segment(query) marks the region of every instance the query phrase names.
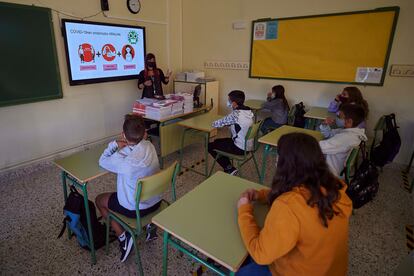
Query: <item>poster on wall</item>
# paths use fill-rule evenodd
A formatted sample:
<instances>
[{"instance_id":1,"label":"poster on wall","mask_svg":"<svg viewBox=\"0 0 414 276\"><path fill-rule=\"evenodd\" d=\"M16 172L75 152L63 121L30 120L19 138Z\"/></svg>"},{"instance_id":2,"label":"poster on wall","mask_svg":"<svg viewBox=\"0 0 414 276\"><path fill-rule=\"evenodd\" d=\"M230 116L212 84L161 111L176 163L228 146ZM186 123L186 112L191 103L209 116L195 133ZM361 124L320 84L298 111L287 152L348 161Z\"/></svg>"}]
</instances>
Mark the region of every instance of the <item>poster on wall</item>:
<instances>
[{"instance_id":1,"label":"poster on wall","mask_svg":"<svg viewBox=\"0 0 414 276\"><path fill-rule=\"evenodd\" d=\"M145 28L137 26L118 25L102 23L71 20L62 20L69 74L70 84L75 85L137 78L140 71L144 69L145 43Z\"/></svg>"}]
</instances>

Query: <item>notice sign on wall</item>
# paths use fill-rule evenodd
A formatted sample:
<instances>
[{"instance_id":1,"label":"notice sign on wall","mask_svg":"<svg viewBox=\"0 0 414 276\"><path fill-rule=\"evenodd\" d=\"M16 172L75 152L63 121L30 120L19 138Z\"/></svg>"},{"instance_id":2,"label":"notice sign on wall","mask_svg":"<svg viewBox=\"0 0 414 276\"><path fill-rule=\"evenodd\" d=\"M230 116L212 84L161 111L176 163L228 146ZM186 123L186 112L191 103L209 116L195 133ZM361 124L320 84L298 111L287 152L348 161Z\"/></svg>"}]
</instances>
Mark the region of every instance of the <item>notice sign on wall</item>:
<instances>
[{"instance_id":1,"label":"notice sign on wall","mask_svg":"<svg viewBox=\"0 0 414 276\"><path fill-rule=\"evenodd\" d=\"M64 26L68 65L71 84L79 84L114 80L135 78L144 67L145 43L145 33L143 27L119 25L109 25L100 23L64 20Z\"/></svg>"}]
</instances>

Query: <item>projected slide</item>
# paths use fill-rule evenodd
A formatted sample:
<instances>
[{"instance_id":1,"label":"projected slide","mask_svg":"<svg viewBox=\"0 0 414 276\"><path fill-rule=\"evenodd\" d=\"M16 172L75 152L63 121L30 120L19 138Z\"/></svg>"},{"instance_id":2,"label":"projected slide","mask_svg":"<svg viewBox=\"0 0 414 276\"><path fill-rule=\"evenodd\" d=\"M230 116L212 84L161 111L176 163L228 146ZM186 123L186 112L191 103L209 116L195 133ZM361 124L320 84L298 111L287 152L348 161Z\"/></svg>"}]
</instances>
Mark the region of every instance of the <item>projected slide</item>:
<instances>
[{"instance_id":1,"label":"projected slide","mask_svg":"<svg viewBox=\"0 0 414 276\"><path fill-rule=\"evenodd\" d=\"M122 80L136 78L140 71L144 69L145 43L145 31L143 27L120 25L110 25L101 23L67 20L63 20L64 31L69 74L70 78L70 84L73 85L116 80Z\"/></svg>"}]
</instances>

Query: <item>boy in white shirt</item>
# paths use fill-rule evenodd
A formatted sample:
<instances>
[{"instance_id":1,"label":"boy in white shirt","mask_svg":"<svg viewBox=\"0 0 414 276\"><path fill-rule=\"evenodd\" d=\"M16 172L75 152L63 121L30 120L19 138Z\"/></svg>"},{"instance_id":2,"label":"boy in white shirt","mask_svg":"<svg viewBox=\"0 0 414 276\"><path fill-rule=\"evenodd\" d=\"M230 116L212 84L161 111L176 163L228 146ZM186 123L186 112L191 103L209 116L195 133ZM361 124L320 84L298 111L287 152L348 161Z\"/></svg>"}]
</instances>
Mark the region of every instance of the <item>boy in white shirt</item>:
<instances>
[{"instance_id":1,"label":"boy in white shirt","mask_svg":"<svg viewBox=\"0 0 414 276\"><path fill-rule=\"evenodd\" d=\"M208 151L214 159L217 154L215 150L224 151L233 154L240 155L244 155L244 150L251 151L253 147L253 138L245 142L245 136L247 135L249 128L253 125L254 115L250 108L244 105L245 95L243 91L237 90L233 90L228 95L228 100L227 107L231 108L232 112L226 116L213 122L212 126L216 128L227 126L230 126L231 136L233 137L217 139L215 141L208 144ZM232 166L229 158L222 156L216 160L227 174L237 175L238 170Z\"/></svg>"},{"instance_id":2,"label":"boy in white shirt","mask_svg":"<svg viewBox=\"0 0 414 276\"><path fill-rule=\"evenodd\" d=\"M344 168L347 156L352 149L357 146L363 141L367 141L367 137L363 128L358 128L358 126L365 118L365 113L363 107L355 104L344 104L340 106L339 115L339 120L343 121L344 128L331 129L330 125L331 125L336 121L331 118L326 119L320 126L320 130L326 139L319 142L323 153L326 157L326 160L331 170L336 175L339 177Z\"/></svg>"},{"instance_id":3,"label":"boy in white shirt","mask_svg":"<svg viewBox=\"0 0 414 276\"><path fill-rule=\"evenodd\" d=\"M107 170L117 174L117 192L113 193L104 193L97 196L95 201L97 207L104 218L107 217L109 209L131 218L136 218L136 212L135 195L137 180L154 174L159 171L159 163L156 151L153 145L145 139L146 135L144 119L137 115L126 115L123 127L123 136L124 140L111 141L99 159L99 165ZM116 222L112 220L111 225L115 232L120 242L121 258L121 263L126 260L132 248L133 242L131 235L127 232ZM140 215L142 217L158 209L161 202L161 196L159 195L139 203ZM148 226L147 231L147 240L152 238L157 235L152 231L152 237Z\"/></svg>"}]
</instances>

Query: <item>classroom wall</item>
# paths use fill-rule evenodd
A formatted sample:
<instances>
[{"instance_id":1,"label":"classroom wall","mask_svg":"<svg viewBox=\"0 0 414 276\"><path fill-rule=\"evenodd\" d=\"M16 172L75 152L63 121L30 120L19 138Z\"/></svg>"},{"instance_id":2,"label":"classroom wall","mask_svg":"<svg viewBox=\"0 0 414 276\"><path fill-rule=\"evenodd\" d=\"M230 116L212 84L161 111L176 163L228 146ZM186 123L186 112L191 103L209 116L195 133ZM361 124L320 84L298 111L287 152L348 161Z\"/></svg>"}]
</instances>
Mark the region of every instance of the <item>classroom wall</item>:
<instances>
[{"instance_id":1,"label":"classroom wall","mask_svg":"<svg viewBox=\"0 0 414 276\"><path fill-rule=\"evenodd\" d=\"M141 95L136 88L137 81L133 80L74 86L69 86L67 67L63 39L60 29L61 19L72 17L52 11L63 92L63 99L4 107L0 107L0 171L8 169L47 157L52 157L61 152L65 153L68 149L78 150L87 144L104 140L121 132L123 115L131 111L134 100ZM164 70L181 68L181 56L176 54L181 52L181 39L175 39L181 36L181 27L177 28L176 24L180 24L181 16L181 1L174 1L176 5L169 7L169 0L141 0L142 7L139 15L133 15L127 10L126 1L109 0L110 9L108 15L120 18L106 18L101 14L85 20L93 21L132 25L138 25L146 27L146 49L156 55L158 66ZM18 0L6 2L47 7L63 12L82 17L98 13L101 9L99 0L70 0L41 0L34 1ZM170 19L174 25L169 24ZM136 19L131 21L124 19ZM171 88L167 87L165 92Z\"/></svg>"},{"instance_id":2,"label":"classroom wall","mask_svg":"<svg viewBox=\"0 0 414 276\"><path fill-rule=\"evenodd\" d=\"M414 37L411 30L414 25L414 2L410 0L373 0L369 1L349 0L291 0L287 1L279 0L258 0L254 1L244 0L211 0L207 1L197 0L183 0L183 66L185 70L193 69L204 70L206 74L217 78L220 82L220 113L227 113L225 105L228 92L234 89L240 89L245 91L248 98L264 99L266 94L274 84L281 84L285 86L288 99L291 104L303 101L308 106L327 106L336 94L340 93L345 85L337 84L289 81L248 79L248 71L206 69L203 67L204 61L249 61L250 49L251 21L260 18L276 18L371 9L387 6L400 6L401 10L390 58L389 65L396 64L414 64ZM389 77L387 72L384 86L380 87L366 86L359 86L371 110L368 123L368 129L372 129L380 115L396 112L397 121L400 126L400 132L403 142L401 150L395 161L401 163L408 163L411 154L414 149L414 95L413 91L414 83L414 78ZM231 24L236 21L244 21L248 24L245 30L233 30ZM371 130L368 135L373 135Z\"/></svg>"}]
</instances>

